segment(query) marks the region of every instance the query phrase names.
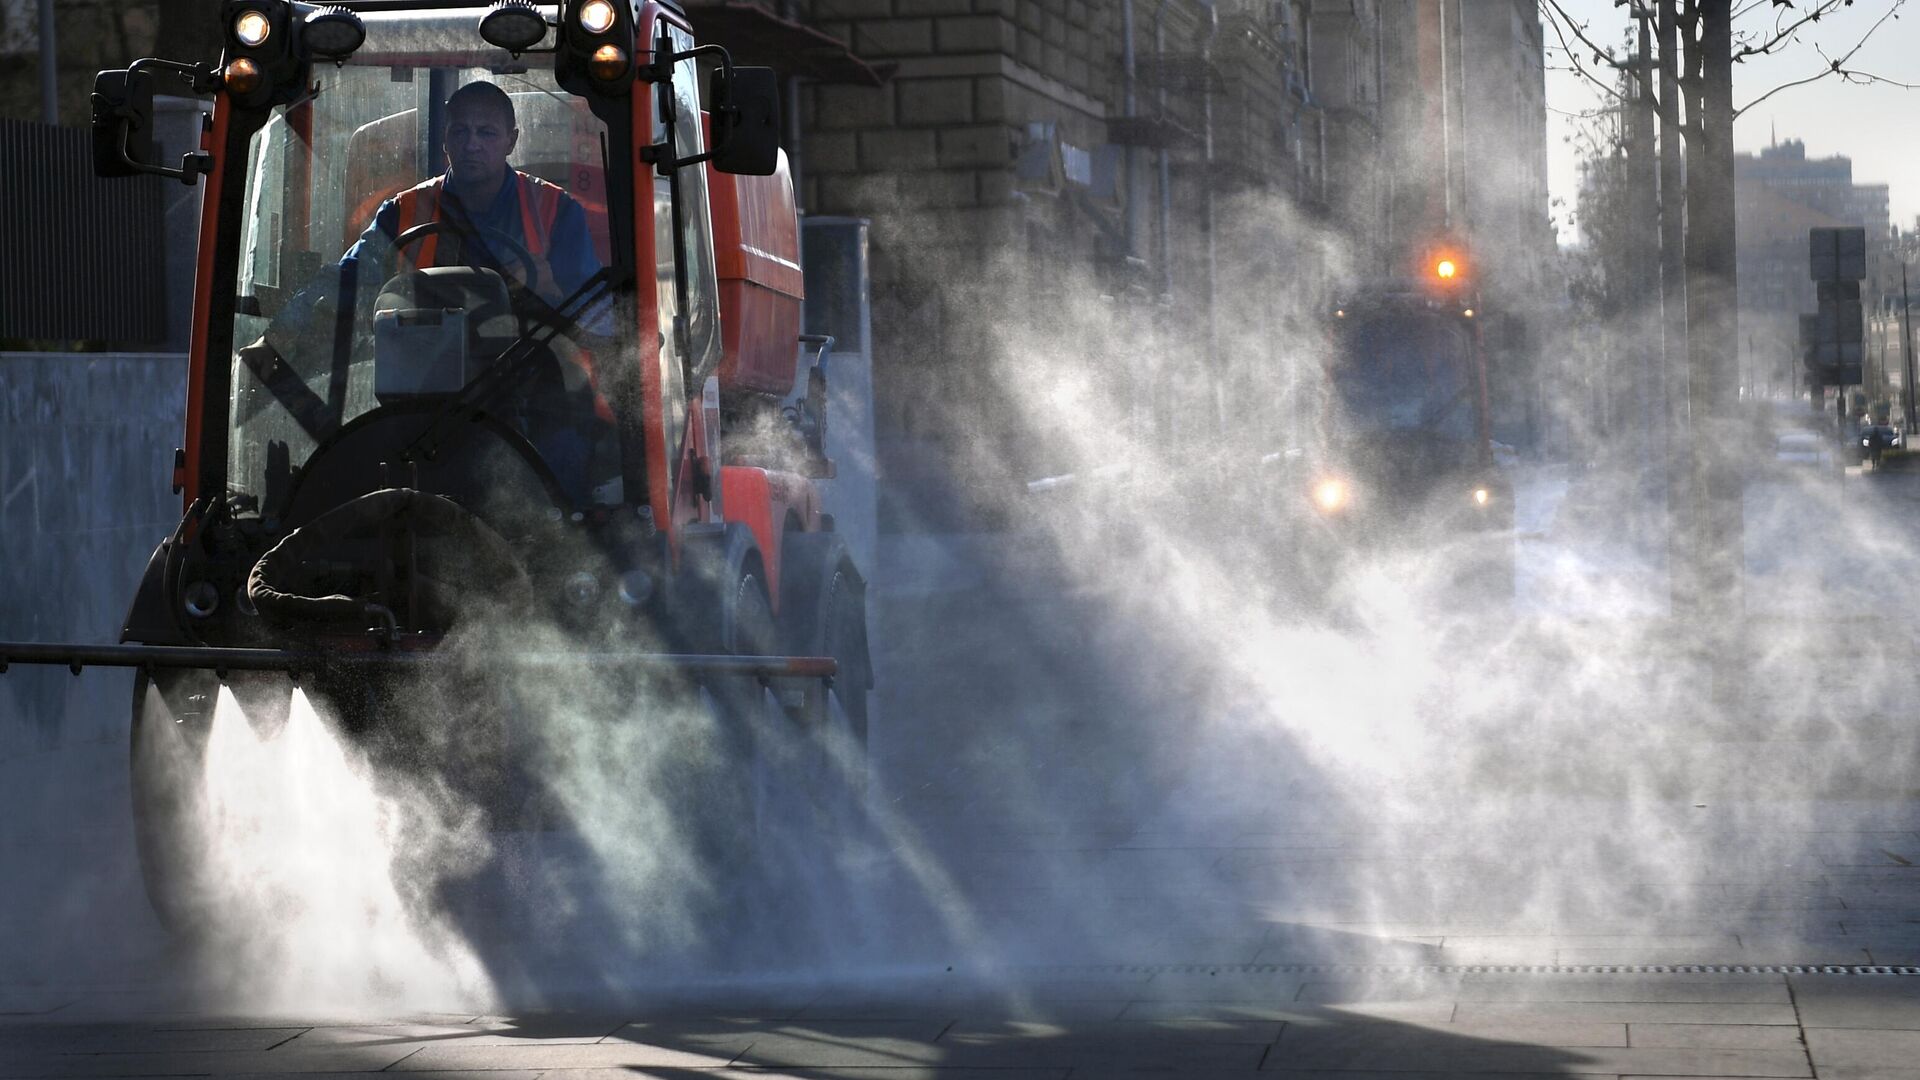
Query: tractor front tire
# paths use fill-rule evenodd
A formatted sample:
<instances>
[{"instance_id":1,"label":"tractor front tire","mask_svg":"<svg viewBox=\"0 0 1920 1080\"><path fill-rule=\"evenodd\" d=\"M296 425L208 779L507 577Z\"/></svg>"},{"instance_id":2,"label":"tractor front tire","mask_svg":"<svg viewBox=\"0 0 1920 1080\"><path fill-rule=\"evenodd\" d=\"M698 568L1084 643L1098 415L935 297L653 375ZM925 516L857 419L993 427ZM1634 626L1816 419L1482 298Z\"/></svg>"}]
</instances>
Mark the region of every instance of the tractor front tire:
<instances>
[{"instance_id":1,"label":"tractor front tire","mask_svg":"<svg viewBox=\"0 0 1920 1080\"><path fill-rule=\"evenodd\" d=\"M208 736L220 684L210 673L197 671L142 673L136 675L130 745L130 787L135 842L143 881L150 904L163 927L176 936L190 936L206 928L214 905L209 870L211 855L206 820L205 762Z\"/></svg>"}]
</instances>

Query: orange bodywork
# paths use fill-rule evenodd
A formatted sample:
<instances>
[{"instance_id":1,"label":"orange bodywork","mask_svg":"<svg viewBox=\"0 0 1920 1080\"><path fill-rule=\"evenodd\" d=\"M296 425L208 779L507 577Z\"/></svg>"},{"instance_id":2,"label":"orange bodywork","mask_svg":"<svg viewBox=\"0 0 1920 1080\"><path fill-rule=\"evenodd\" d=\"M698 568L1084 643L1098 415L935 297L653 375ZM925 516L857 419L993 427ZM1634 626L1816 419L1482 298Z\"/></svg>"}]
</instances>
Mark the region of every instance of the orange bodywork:
<instances>
[{"instance_id":1,"label":"orange bodywork","mask_svg":"<svg viewBox=\"0 0 1920 1080\"><path fill-rule=\"evenodd\" d=\"M781 575L780 542L785 531L816 531L821 523L816 488L803 477L754 467L727 466L722 471L723 498L730 519L746 524L752 532L761 552L771 601L778 615Z\"/></svg>"},{"instance_id":2,"label":"orange bodywork","mask_svg":"<svg viewBox=\"0 0 1920 1080\"><path fill-rule=\"evenodd\" d=\"M189 359L183 463L174 478L183 495L183 513L199 496L201 460L201 436L205 420L205 390L215 269L214 260L221 214L225 149L228 136L230 104L222 93L214 110L212 126L202 139L201 149L212 155L212 167L207 177L200 224Z\"/></svg>"},{"instance_id":3,"label":"orange bodywork","mask_svg":"<svg viewBox=\"0 0 1920 1080\"><path fill-rule=\"evenodd\" d=\"M788 166L783 152L776 174L764 177L727 174L707 165L713 221L716 274L719 281L724 357L718 374L723 390L784 396L794 389L805 282L800 259L797 218Z\"/></svg>"}]
</instances>

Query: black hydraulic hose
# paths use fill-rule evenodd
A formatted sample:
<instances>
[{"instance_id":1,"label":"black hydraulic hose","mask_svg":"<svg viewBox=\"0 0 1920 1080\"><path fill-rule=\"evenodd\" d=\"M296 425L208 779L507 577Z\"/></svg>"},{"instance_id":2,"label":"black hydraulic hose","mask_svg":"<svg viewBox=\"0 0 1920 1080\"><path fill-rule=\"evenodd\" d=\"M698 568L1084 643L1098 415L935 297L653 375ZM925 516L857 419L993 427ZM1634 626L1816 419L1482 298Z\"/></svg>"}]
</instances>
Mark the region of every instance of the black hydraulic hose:
<instances>
[{"instance_id":1,"label":"black hydraulic hose","mask_svg":"<svg viewBox=\"0 0 1920 1080\"><path fill-rule=\"evenodd\" d=\"M283 629L298 629L377 617L393 628L391 611L364 598L337 593L315 595L297 591L299 579L330 552L339 551L349 536L374 530L387 523L403 521L420 526L425 533L461 540L465 551L488 568L483 578L495 592L503 587L523 593L531 586L524 568L505 539L470 512L440 495L403 488L389 488L365 494L330 510L287 535L254 565L247 579L247 595L265 620Z\"/></svg>"}]
</instances>

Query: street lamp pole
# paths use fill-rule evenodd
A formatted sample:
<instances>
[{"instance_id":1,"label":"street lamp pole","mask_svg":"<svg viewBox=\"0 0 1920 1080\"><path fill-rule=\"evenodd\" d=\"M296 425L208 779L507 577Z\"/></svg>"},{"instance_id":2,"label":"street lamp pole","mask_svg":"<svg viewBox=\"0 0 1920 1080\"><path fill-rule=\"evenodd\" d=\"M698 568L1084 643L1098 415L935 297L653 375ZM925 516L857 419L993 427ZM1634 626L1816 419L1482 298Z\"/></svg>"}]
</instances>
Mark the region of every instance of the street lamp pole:
<instances>
[{"instance_id":1,"label":"street lamp pole","mask_svg":"<svg viewBox=\"0 0 1920 1080\"><path fill-rule=\"evenodd\" d=\"M1904 438L1910 438L1916 424L1916 410L1915 367L1906 264L1903 259L1902 272L1903 382L1903 394L1906 417Z\"/></svg>"},{"instance_id":2,"label":"street lamp pole","mask_svg":"<svg viewBox=\"0 0 1920 1080\"><path fill-rule=\"evenodd\" d=\"M40 64L40 85L42 120L49 125L56 124L58 120L56 65L57 57L53 0L38 0L38 20Z\"/></svg>"}]
</instances>

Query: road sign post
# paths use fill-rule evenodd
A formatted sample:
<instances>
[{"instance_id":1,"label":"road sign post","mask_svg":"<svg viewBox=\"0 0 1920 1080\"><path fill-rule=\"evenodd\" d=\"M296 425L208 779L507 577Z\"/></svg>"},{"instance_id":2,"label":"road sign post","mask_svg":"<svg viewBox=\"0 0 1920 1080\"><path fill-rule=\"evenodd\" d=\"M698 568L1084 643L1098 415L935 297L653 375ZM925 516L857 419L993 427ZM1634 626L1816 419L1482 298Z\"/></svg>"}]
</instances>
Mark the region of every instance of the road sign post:
<instances>
[{"instance_id":1,"label":"road sign post","mask_svg":"<svg viewBox=\"0 0 1920 1080\"><path fill-rule=\"evenodd\" d=\"M1866 272L1865 228L1861 227L1815 228L1809 229L1809 274L1815 283L1817 312L1800 316L1800 339L1803 363L1817 392L1826 385L1838 388L1838 437L1846 440L1846 387L1863 383L1864 323L1859 284Z\"/></svg>"}]
</instances>

